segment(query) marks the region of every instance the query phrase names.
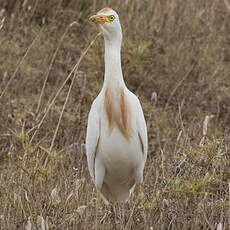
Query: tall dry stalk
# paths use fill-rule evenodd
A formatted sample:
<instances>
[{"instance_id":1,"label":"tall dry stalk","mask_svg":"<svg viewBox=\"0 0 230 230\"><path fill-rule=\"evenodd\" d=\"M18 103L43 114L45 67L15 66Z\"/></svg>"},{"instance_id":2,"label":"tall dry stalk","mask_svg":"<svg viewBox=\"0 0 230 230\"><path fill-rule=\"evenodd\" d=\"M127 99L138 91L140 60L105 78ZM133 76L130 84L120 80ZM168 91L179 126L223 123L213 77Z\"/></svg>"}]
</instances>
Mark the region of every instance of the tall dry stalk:
<instances>
[{"instance_id":1,"label":"tall dry stalk","mask_svg":"<svg viewBox=\"0 0 230 230\"><path fill-rule=\"evenodd\" d=\"M46 73L44 82L42 88L38 101L37 108L36 107L36 112L37 114L40 108L42 97L44 93L45 88L49 75L50 72L53 65L55 59L57 55L59 49L69 29L74 25L76 25L76 22L74 22L70 24L66 29L58 43L57 47L52 57L50 64Z\"/></svg>"},{"instance_id":2,"label":"tall dry stalk","mask_svg":"<svg viewBox=\"0 0 230 230\"><path fill-rule=\"evenodd\" d=\"M30 143L33 143L32 142L43 122L48 113L56 100L56 99L69 79L70 79L72 74L74 73L74 76L70 87L69 90L64 106L65 108L66 103L67 103L70 91L71 91L72 85L74 81L73 81L76 77L77 70L81 61L88 51L89 49L100 35L102 34L100 33L98 33L94 39L93 39L89 45L85 50L80 57L78 61L69 74L61 86L58 90L56 94L46 110L46 111L42 118L38 124L37 126L30 130L30 132L35 129L36 129L33 135L30 140ZM62 109L62 112L60 116L58 124L56 128L54 136L51 143L50 149L52 149L60 123L64 109Z\"/></svg>"},{"instance_id":3,"label":"tall dry stalk","mask_svg":"<svg viewBox=\"0 0 230 230\"><path fill-rule=\"evenodd\" d=\"M78 68L80 64L80 63L84 57L87 53L90 48L94 43L96 40L101 34L101 32L99 32L96 36L91 42L82 54L73 69L74 73L74 75L71 82L66 98L63 106L62 109L55 132L52 140L51 145L49 150L51 151L53 147L60 124L63 114L64 111L68 100L69 98L70 93L75 79L76 79Z\"/></svg>"}]
</instances>

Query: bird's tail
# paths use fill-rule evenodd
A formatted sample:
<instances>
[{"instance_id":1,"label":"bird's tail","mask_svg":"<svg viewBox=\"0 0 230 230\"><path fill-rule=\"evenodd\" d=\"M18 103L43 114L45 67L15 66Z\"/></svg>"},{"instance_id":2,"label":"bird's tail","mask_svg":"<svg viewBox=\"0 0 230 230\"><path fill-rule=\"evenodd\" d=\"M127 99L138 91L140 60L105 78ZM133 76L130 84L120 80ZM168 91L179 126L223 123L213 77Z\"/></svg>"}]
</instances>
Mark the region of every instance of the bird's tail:
<instances>
[{"instance_id":1,"label":"bird's tail","mask_svg":"<svg viewBox=\"0 0 230 230\"><path fill-rule=\"evenodd\" d=\"M133 192L135 185L134 183L128 184L117 184L113 186L110 186L105 183L103 183L101 191L102 194L105 199L110 202L118 201L122 201L124 202L128 200L130 196L131 192Z\"/></svg>"}]
</instances>

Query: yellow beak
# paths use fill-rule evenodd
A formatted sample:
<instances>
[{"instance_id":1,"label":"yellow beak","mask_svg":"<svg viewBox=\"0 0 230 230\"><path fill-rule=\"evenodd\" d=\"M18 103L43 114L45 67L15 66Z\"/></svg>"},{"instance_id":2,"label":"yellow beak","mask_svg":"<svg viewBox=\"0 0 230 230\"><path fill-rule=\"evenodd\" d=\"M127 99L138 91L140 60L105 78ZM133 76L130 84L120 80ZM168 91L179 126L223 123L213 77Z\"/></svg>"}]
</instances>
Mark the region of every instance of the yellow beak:
<instances>
[{"instance_id":1,"label":"yellow beak","mask_svg":"<svg viewBox=\"0 0 230 230\"><path fill-rule=\"evenodd\" d=\"M110 21L108 20L107 16L98 15L94 15L90 17L89 20L90 21L95 22L93 23L103 24Z\"/></svg>"}]
</instances>

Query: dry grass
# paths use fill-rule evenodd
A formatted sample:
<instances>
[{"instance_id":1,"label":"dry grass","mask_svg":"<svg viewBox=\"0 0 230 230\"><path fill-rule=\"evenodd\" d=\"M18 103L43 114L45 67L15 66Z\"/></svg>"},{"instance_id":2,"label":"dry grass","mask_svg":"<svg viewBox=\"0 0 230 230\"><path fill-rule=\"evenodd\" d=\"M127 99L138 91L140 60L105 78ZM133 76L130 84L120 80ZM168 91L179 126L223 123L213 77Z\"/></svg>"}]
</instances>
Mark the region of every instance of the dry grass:
<instances>
[{"instance_id":1,"label":"dry grass","mask_svg":"<svg viewBox=\"0 0 230 230\"><path fill-rule=\"evenodd\" d=\"M230 13L227 0L203 1L199 0L151 1L119 1L111 0L105 5L103 1L75 0L25 1L1 0L0 8L0 96L0 229L94 229L97 222L99 229L209 229L228 230L230 225L230 35ZM126 205L116 205L116 217L102 203L96 211L96 191L90 179L83 149L87 118L91 103L101 89L104 69L103 56L103 39L99 37L81 61L73 83L74 73L73 69L85 49L95 37L97 30L88 23L88 17L104 6L109 6L118 11L123 28L124 38L122 53L123 71L128 87L141 99L147 122L149 134L149 153L145 171L143 193L135 194ZM58 91L68 76L73 76L66 83L58 95ZM60 113L61 119L57 129ZM72 22L76 23L69 27Z\"/></svg>"}]
</instances>

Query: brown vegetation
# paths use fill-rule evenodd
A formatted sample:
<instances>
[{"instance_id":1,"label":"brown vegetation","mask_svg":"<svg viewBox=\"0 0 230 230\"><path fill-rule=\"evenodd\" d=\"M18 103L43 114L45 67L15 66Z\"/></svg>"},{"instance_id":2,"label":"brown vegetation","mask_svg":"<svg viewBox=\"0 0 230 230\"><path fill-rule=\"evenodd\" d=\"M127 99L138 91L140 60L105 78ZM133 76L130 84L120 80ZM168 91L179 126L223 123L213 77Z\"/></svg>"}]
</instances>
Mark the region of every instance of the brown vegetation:
<instances>
[{"instance_id":1,"label":"brown vegetation","mask_svg":"<svg viewBox=\"0 0 230 230\"><path fill-rule=\"evenodd\" d=\"M96 222L100 229L175 229L230 229L230 62L230 10L227 0L176 0L172 1L152 0L135 1L127 0L120 1L64 0L1 0L0 5L0 169L0 229L40 229L43 224L46 229L94 229ZM102 87L104 67L103 56L103 39L99 37L83 58L78 69L73 69L85 49L97 34L97 28L88 22L88 18L102 8L107 6L111 7L119 13L123 31L122 63L125 80L128 86L141 100L147 122L149 135L149 150L144 179L143 194L134 194L129 203L122 205L116 205L116 217L101 203L96 211L96 191L90 179L83 147L88 113L92 102Z\"/></svg>"}]
</instances>

